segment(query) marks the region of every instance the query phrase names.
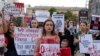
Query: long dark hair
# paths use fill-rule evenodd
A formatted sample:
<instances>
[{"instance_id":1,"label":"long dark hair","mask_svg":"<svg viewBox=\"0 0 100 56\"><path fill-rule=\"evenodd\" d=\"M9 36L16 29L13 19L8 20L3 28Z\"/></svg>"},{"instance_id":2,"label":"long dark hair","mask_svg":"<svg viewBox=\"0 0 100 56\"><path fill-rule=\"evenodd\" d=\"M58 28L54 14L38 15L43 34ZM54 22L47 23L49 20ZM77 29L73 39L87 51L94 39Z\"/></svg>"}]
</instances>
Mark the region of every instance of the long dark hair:
<instances>
[{"instance_id":1,"label":"long dark hair","mask_svg":"<svg viewBox=\"0 0 100 56\"><path fill-rule=\"evenodd\" d=\"M89 24L85 21L81 22L80 23L80 24L83 23L87 26Z\"/></svg>"},{"instance_id":2,"label":"long dark hair","mask_svg":"<svg viewBox=\"0 0 100 56\"><path fill-rule=\"evenodd\" d=\"M43 29L42 34L44 36L46 36L45 24L48 22L52 22L53 24L53 30L51 31L51 35L56 35L55 30L55 25L53 21L51 20L46 20L43 25Z\"/></svg>"}]
</instances>

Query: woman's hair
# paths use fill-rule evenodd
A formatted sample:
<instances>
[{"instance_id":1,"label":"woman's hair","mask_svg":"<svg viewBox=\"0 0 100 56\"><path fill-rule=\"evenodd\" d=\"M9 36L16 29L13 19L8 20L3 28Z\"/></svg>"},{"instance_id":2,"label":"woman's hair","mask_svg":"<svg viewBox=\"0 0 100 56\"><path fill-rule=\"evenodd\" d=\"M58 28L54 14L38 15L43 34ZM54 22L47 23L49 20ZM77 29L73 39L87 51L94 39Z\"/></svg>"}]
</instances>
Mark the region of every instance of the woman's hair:
<instances>
[{"instance_id":1,"label":"woman's hair","mask_svg":"<svg viewBox=\"0 0 100 56\"><path fill-rule=\"evenodd\" d=\"M35 19L32 19L30 23L30 28L32 28L32 20L33 20L37 21L38 24L37 29L39 26L39 22Z\"/></svg>"},{"instance_id":2,"label":"woman's hair","mask_svg":"<svg viewBox=\"0 0 100 56\"><path fill-rule=\"evenodd\" d=\"M85 21L83 22L82 22L79 24L84 23L87 27L88 23Z\"/></svg>"},{"instance_id":3,"label":"woman's hair","mask_svg":"<svg viewBox=\"0 0 100 56\"><path fill-rule=\"evenodd\" d=\"M64 39L60 42L70 42L66 39Z\"/></svg>"},{"instance_id":4,"label":"woman's hair","mask_svg":"<svg viewBox=\"0 0 100 56\"><path fill-rule=\"evenodd\" d=\"M53 30L51 31L51 35L55 35L56 34L55 31L55 25L53 21L48 19L48 20L45 21L43 25L43 29L42 34L44 37L46 35L45 24L48 22L52 22L53 24Z\"/></svg>"}]
</instances>

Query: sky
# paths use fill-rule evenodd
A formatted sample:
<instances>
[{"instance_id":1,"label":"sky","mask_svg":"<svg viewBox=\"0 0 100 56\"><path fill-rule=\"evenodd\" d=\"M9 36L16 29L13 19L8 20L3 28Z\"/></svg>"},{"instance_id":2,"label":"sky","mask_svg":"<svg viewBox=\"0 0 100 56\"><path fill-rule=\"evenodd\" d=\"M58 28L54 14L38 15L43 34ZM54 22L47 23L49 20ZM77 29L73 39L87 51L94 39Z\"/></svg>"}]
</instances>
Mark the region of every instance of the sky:
<instances>
[{"instance_id":1,"label":"sky","mask_svg":"<svg viewBox=\"0 0 100 56\"><path fill-rule=\"evenodd\" d=\"M19 0L19 2L22 2L26 4L27 5L29 5L29 3L32 7L37 6L52 6L65 7L86 7L87 2L86 1L88 0Z\"/></svg>"}]
</instances>

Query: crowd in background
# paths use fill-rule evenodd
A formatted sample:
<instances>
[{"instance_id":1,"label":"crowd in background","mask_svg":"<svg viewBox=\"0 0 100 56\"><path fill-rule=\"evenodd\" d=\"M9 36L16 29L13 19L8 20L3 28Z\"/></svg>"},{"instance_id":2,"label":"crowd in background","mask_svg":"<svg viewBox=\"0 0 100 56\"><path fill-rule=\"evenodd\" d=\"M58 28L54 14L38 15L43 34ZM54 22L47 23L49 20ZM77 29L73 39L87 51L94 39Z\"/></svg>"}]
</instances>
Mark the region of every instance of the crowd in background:
<instances>
[{"instance_id":1,"label":"crowd in background","mask_svg":"<svg viewBox=\"0 0 100 56\"><path fill-rule=\"evenodd\" d=\"M71 55L74 56L80 56L78 55L83 56L89 56L89 54L83 54L79 53L79 41L78 36L84 34L92 34L90 31L89 33L90 27L89 29L90 25L88 22L82 22L78 23L71 20L65 20L64 23L64 32L56 32L55 29L55 25L51 18L50 18L44 22L42 26L42 27L39 26L39 22L35 19L34 19L31 21L29 27L30 25L30 28L42 28L43 29L41 38L37 39L37 42L35 50L34 56L41 56L41 54L39 52L39 47L41 43L49 43L47 44L54 43L58 43L60 44L60 48L70 48L71 50ZM0 19L1 22L0 23L0 34L4 34L5 36L5 45L4 43L3 47L0 45L0 55L4 56L2 55L5 54L5 56L18 56L15 48L14 39L14 27L16 27L16 25L12 21L8 23L8 21L7 23L4 16L2 16L2 20ZM100 40L100 32L96 32L98 33L93 33L93 38L93 39ZM25 22L23 22L21 26L22 27L27 27L25 24ZM3 51L1 51L3 49L5 50ZM27 54L26 56L28 56Z\"/></svg>"}]
</instances>

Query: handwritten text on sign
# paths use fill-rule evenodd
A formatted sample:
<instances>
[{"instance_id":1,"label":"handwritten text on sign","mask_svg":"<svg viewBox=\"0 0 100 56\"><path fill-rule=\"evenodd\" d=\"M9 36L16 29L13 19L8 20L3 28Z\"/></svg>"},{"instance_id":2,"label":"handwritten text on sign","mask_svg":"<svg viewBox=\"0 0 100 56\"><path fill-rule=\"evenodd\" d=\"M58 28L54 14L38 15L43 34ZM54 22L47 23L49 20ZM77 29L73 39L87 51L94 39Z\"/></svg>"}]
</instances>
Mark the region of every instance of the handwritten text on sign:
<instances>
[{"instance_id":1,"label":"handwritten text on sign","mask_svg":"<svg viewBox=\"0 0 100 56\"><path fill-rule=\"evenodd\" d=\"M25 28L15 28L14 36L15 44L18 55L33 55L34 48L35 44L35 41L37 38L38 37L41 35L41 29Z\"/></svg>"},{"instance_id":2,"label":"handwritten text on sign","mask_svg":"<svg viewBox=\"0 0 100 56\"><path fill-rule=\"evenodd\" d=\"M40 52L42 55L43 56L58 56L58 54L60 51L60 45L58 44L41 44L40 47Z\"/></svg>"}]
</instances>

